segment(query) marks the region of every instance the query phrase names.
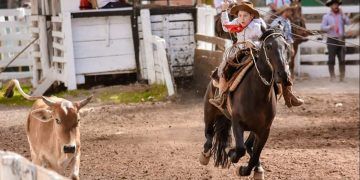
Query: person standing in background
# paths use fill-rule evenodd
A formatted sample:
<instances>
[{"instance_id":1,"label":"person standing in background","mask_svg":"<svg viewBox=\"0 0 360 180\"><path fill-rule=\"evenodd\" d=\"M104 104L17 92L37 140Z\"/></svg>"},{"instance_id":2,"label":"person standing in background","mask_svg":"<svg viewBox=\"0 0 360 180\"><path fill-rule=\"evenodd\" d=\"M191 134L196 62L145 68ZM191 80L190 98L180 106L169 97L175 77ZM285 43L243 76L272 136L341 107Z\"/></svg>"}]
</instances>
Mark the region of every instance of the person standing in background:
<instances>
[{"instance_id":1,"label":"person standing in background","mask_svg":"<svg viewBox=\"0 0 360 180\"><path fill-rule=\"evenodd\" d=\"M321 30L327 33L328 62L328 66L330 77L330 81L334 81L336 76L335 77L335 72L334 68L335 64L335 56L337 56L339 64L340 82L344 81L345 75L345 37L344 39L345 31L345 25L349 25L350 21L349 17L344 14L339 6L342 4L342 0L329 0L326 2L326 6L330 7L331 11L323 16L321 26Z\"/></svg>"}]
</instances>

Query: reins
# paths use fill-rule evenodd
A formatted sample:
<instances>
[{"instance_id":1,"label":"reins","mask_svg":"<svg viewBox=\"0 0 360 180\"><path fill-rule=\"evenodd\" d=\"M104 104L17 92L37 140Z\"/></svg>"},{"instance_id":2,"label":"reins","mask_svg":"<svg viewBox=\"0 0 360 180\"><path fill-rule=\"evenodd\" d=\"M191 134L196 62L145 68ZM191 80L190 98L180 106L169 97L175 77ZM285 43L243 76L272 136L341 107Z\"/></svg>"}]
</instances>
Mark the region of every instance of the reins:
<instances>
[{"instance_id":1,"label":"reins","mask_svg":"<svg viewBox=\"0 0 360 180\"><path fill-rule=\"evenodd\" d=\"M271 70L272 73L270 82L267 81L261 74L259 70L252 51L253 51L250 47L250 54L253 60L255 67L257 71L258 75L263 83L268 86L269 86L273 83L274 79L274 75L273 68L269 60L265 47L265 43L268 38L274 35L280 35L282 37L284 36L280 33L272 33L268 35L264 38L262 45L263 50L265 55L266 61L270 66ZM286 43L284 39L284 43L288 46L290 45Z\"/></svg>"}]
</instances>

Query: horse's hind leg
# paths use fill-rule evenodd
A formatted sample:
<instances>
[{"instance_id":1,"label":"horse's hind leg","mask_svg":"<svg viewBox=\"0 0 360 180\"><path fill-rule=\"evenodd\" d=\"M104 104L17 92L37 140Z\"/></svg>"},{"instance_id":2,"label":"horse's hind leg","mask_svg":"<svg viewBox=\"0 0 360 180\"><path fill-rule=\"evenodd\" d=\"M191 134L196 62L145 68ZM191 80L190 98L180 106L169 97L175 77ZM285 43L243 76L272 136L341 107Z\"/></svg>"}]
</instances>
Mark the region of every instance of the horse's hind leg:
<instances>
[{"instance_id":1,"label":"horse's hind leg","mask_svg":"<svg viewBox=\"0 0 360 180\"><path fill-rule=\"evenodd\" d=\"M212 122L207 122L205 125L205 135L206 141L204 145L204 153L206 153L210 151L212 147L213 138L214 134L214 127Z\"/></svg>"},{"instance_id":2,"label":"horse's hind leg","mask_svg":"<svg viewBox=\"0 0 360 180\"><path fill-rule=\"evenodd\" d=\"M230 158L231 162L236 163L238 162L240 158L244 156L246 152L246 149L244 143L244 130L238 122L233 120L232 126L233 128L233 134L235 139L235 143L236 143L235 149L231 149L228 153L228 155Z\"/></svg>"},{"instance_id":3,"label":"horse's hind leg","mask_svg":"<svg viewBox=\"0 0 360 180\"><path fill-rule=\"evenodd\" d=\"M260 157L261 152L268 138L269 134L269 130L267 130L263 132L256 137L252 155L250 158L248 165L249 166L241 166L239 170L239 174L242 176L248 176L250 175L252 170L255 166L260 167L261 167L259 159Z\"/></svg>"},{"instance_id":4,"label":"horse's hind leg","mask_svg":"<svg viewBox=\"0 0 360 180\"><path fill-rule=\"evenodd\" d=\"M216 116L215 115L213 107L207 102L205 104L204 115L205 131L205 135L206 141L204 145L204 150L201 152L200 157L200 163L203 165L207 165L210 159L211 155L211 151L213 142L214 132L214 124Z\"/></svg>"}]
</instances>

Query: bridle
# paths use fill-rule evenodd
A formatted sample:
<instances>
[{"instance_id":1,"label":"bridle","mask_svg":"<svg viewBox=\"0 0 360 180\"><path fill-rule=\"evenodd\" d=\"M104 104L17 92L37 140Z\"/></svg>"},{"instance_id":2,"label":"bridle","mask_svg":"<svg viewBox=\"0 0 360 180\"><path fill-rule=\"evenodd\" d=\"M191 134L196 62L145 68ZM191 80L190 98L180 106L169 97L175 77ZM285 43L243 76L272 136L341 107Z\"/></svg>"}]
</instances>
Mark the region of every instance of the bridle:
<instances>
[{"instance_id":1,"label":"bridle","mask_svg":"<svg viewBox=\"0 0 360 180\"><path fill-rule=\"evenodd\" d=\"M261 74L257 66L253 53L251 47L250 49L250 53L252 57L255 67L260 78L265 85L269 86L273 83L274 79L274 75L273 68L269 60L265 47L265 43L268 38L275 35L279 35L281 36L283 40L285 45L289 47L291 46L286 42L282 33L272 33L268 35L264 38L261 48L262 47L263 50L266 58L266 62L270 65L271 71L272 73L270 82L267 81Z\"/></svg>"}]
</instances>

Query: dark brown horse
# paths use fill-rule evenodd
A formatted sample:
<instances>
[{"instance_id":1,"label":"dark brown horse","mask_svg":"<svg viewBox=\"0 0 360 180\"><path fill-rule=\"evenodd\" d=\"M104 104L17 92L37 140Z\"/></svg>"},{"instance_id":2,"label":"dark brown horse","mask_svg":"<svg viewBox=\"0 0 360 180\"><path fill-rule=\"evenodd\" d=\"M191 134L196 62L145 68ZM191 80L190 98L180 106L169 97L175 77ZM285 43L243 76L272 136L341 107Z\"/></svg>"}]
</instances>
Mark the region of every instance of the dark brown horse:
<instances>
[{"instance_id":1,"label":"dark brown horse","mask_svg":"<svg viewBox=\"0 0 360 180\"><path fill-rule=\"evenodd\" d=\"M208 163L212 153L216 166L226 167L230 162L237 163L242 156L244 156L247 151L251 157L247 166L241 166L237 172L242 176L248 176L255 167L255 172L259 172L262 168L259 160L261 152L268 138L271 125L276 113L276 106L277 100L274 88L274 83L289 83L289 72L287 64L290 49L284 39L281 30L278 27L267 30L263 29L264 33L261 39L263 42L254 66L247 72L240 85L230 95L230 102L232 105L232 119L227 119L217 108L210 104L208 100L213 97L216 90L210 82L205 95L204 113L205 131L206 141L204 145L204 149L200 157L200 162L205 165ZM230 146L230 130L232 126L236 146L228 151L225 150ZM244 131L250 131L250 135L244 144Z\"/></svg>"},{"instance_id":2,"label":"dark brown horse","mask_svg":"<svg viewBox=\"0 0 360 180\"><path fill-rule=\"evenodd\" d=\"M289 63L290 70L291 72L292 78L294 78L295 58L300 44L307 41L307 38L305 37L314 34L307 30L306 29L305 20L303 16L302 15L301 0L293 0L292 2L292 6L296 7L293 10L293 15L291 19L290 20L292 24L292 30L294 42L293 44L294 52Z\"/></svg>"}]
</instances>

